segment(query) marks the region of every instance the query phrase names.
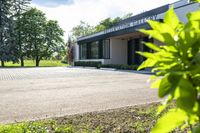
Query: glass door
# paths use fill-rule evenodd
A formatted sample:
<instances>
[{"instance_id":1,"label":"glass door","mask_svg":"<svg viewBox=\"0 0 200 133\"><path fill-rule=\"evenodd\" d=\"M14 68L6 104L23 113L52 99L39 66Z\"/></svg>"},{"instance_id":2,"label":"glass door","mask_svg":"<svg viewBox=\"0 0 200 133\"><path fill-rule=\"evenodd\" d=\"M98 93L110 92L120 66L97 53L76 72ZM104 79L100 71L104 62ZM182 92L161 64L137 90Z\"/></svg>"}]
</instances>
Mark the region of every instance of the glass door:
<instances>
[{"instance_id":1,"label":"glass door","mask_svg":"<svg viewBox=\"0 0 200 133\"><path fill-rule=\"evenodd\" d=\"M135 64L139 65L146 59L135 52L139 51L144 51L149 52L150 50L149 48L145 46L142 42L144 41L145 42L152 42L152 40L147 37L142 37L144 38L140 38L129 40L128 43L128 65L132 65Z\"/></svg>"}]
</instances>

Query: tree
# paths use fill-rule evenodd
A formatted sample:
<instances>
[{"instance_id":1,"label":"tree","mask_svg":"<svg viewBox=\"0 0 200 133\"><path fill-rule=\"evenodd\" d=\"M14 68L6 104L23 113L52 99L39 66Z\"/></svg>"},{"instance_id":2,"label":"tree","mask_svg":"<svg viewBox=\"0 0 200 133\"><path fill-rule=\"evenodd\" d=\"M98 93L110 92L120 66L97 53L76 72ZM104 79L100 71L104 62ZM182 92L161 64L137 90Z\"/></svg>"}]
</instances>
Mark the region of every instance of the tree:
<instances>
[{"instance_id":1,"label":"tree","mask_svg":"<svg viewBox=\"0 0 200 133\"><path fill-rule=\"evenodd\" d=\"M12 20L11 18L12 14L10 10L11 7L12 9L12 2L14 1L10 0L11 1L3 0L3 1L1 0L0 3L0 56L1 64L2 68L4 66L4 62L10 60L9 54L9 50L10 50L8 45L11 43L11 37L10 39L11 35L10 32L12 25Z\"/></svg>"},{"instance_id":2,"label":"tree","mask_svg":"<svg viewBox=\"0 0 200 133\"><path fill-rule=\"evenodd\" d=\"M120 17L117 17L113 19L109 18L107 18L103 20L95 27L97 33L98 32L99 32L110 28L117 24L118 22L122 20Z\"/></svg>"},{"instance_id":3,"label":"tree","mask_svg":"<svg viewBox=\"0 0 200 133\"><path fill-rule=\"evenodd\" d=\"M46 47L47 44L45 44L46 39L45 36L45 27L47 22L46 19L45 14L39 10L35 8L33 8L24 13L22 18L23 22L23 32L25 39L26 37L25 42L27 44L26 48L27 46L26 53L27 51L27 56L34 58L36 62L36 66L39 66L39 63L43 55L47 48Z\"/></svg>"},{"instance_id":4,"label":"tree","mask_svg":"<svg viewBox=\"0 0 200 133\"><path fill-rule=\"evenodd\" d=\"M83 21L80 21L80 24L73 28L71 32L72 32L72 36L76 38L83 36L84 36L94 33L95 31L94 27Z\"/></svg>"},{"instance_id":5,"label":"tree","mask_svg":"<svg viewBox=\"0 0 200 133\"><path fill-rule=\"evenodd\" d=\"M64 51L64 43L63 38L64 32L59 26L57 21L49 20L48 22L47 20L44 13L39 10L35 9L37 8L33 8L27 11L28 12L23 13L22 22L23 23L22 34L24 39L22 39L25 44L26 44L26 48L25 50L28 57L34 58L36 62L36 66L39 66L40 61L44 58L50 58L52 55L53 54L57 52L58 53Z\"/></svg>"},{"instance_id":6,"label":"tree","mask_svg":"<svg viewBox=\"0 0 200 133\"><path fill-rule=\"evenodd\" d=\"M67 49L67 58L68 62L67 60L68 64L72 64L72 63L74 59L74 47L71 37L68 38Z\"/></svg>"},{"instance_id":7,"label":"tree","mask_svg":"<svg viewBox=\"0 0 200 133\"><path fill-rule=\"evenodd\" d=\"M129 13L120 18L122 19L126 19L134 15L132 14L134 13Z\"/></svg>"},{"instance_id":8,"label":"tree","mask_svg":"<svg viewBox=\"0 0 200 133\"><path fill-rule=\"evenodd\" d=\"M60 56L62 56L65 52L65 50L64 41L62 37L64 36L64 32L60 26L59 26L57 21L49 20L46 25L45 28L45 45L46 49L44 51L40 51L44 53L42 54L41 54L40 58L50 57L55 53L57 57Z\"/></svg>"},{"instance_id":9,"label":"tree","mask_svg":"<svg viewBox=\"0 0 200 133\"><path fill-rule=\"evenodd\" d=\"M116 23L118 23L124 19L126 19L132 16L132 13L129 13L121 17L117 17L112 19L113 18L107 18L101 21L95 28L95 32L99 32L110 28L116 25L118 24Z\"/></svg>"},{"instance_id":10,"label":"tree","mask_svg":"<svg viewBox=\"0 0 200 133\"><path fill-rule=\"evenodd\" d=\"M24 56L26 56L26 48L25 37L23 33L24 32L27 32L25 31L24 31L23 22L24 24L22 17L23 17L23 13L28 10L28 4L30 4L30 0L14 0L13 4L14 6L14 13L15 11L14 17L16 21L15 22L15 29L14 27L15 35L15 39L17 50L17 58L20 58L21 65L23 68L24 64Z\"/></svg>"},{"instance_id":11,"label":"tree","mask_svg":"<svg viewBox=\"0 0 200 133\"><path fill-rule=\"evenodd\" d=\"M183 129L187 127L190 128L193 133L200 133L200 96L199 98L200 90L200 37L200 10L193 12L187 14L188 21L185 25L180 21L174 12L172 7L166 14L163 23L155 21L148 21L152 28L152 30L141 30L141 32L147 34L165 44L166 45L161 46L151 43L145 43L147 46L155 51L155 53L141 52L137 52L142 55L148 59L139 67L139 70L144 68L153 67L152 71L157 74L152 79L156 81L152 84L152 88L159 88L158 94L160 98L168 97L167 101L159 108L159 113L163 112L163 110L169 111L163 115L158 121L156 125L152 130L152 133L161 133L170 132L176 128L182 126ZM176 102L176 106L169 109L165 108L170 104L167 104L174 101ZM200 2L200 0L197 1Z\"/></svg>"},{"instance_id":12,"label":"tree","mask_svg":"<svg viewBox=\"0 0 200 133\"><path fill-rule=\"evenodd\" d=\"M71 32L72 32L72 38L75 38L74 40L79 37L86 36L93 33L100 32L104 30L108 29L114 26L122 20L132 16L132 13L129 13L125 15L125 16L113 18L114 19L110 18L107 18L103 20L100 22L99 23L99 24L94 27L83 21L80 22L80 24L73 28Z\"/></svg>"},{"instance_id":13,"label":"tree","mask_svg":"<svg viewBox=\"0 0 200 133\"><path fill-rule=\"evenodd\" d=\"M15 31L16 29L17 21L20 19L21 15L22 12L30 0L15 0L3 1L1 0L0 3L0 43L0 55L1 65L4 66L4 62L7 61L13 61L14 63L18 61L18 55L19 55L17 47L16 47L19 41L18 40L18 39L21 34L20 35L19 31L17 35ZM17 24L20 25L22 28L22 24Z\"/></svg>"}]
</instances>

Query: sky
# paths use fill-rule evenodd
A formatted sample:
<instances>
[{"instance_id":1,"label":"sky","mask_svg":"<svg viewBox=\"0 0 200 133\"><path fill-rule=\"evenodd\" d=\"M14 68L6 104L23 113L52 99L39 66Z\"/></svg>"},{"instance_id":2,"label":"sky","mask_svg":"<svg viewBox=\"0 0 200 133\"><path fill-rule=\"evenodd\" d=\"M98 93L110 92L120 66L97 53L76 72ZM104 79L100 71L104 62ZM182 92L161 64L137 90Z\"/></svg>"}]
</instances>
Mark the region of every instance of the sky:
<instances>
[{"instance_id":1,"label":"sky","mask_svg":"<svg viewBox=\"0 0 200 133\"><path fill-rule=\"evenodd\" d=\"M45 13L47 18L50 19L57 20L65 32L64 40L65 39L66 41L68 37L71 33L72 28L79 24L81 20L82 20L94 26L100 22L102 20L109 17L115 17L122 16L128 13L132 13L135 15L145 11L147 11L154 8L177 1L178 0L32 0L32 2L31 6L37 8L41 10Z\"/></svg>"}]
</instances>

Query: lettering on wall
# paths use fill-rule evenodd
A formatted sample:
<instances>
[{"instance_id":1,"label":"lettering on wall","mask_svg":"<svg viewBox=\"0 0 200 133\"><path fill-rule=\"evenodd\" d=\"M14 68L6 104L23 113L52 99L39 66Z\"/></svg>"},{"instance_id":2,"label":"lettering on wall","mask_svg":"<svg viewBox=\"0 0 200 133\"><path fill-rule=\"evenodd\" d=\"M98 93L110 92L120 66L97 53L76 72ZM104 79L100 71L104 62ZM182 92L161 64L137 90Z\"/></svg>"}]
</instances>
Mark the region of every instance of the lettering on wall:
<instances>
[{"instance_id":1,"label":"lettering on wall","mask_svg":"<svg viewBox=\"0 0 200 133\"><path fill-rule=\"evenodd\" d=\"M104 31L104 34L108 33L113 32L124 29L136 26L143 24L147 22L147 20L157 20L157 15L153 15L151 16L145 17L134 21L130 22L117 26L111 28Z\"/></svg>"}]
</instances>

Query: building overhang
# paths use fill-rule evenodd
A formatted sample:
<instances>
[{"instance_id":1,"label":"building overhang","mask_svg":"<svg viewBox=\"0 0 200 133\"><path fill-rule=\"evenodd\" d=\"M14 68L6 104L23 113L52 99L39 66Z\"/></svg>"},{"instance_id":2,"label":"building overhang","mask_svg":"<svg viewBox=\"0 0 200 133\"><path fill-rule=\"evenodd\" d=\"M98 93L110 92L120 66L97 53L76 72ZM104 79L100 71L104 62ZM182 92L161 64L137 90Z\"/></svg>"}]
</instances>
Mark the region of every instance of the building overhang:
<instances>
[{"instance_id":1,"label":"building overhang","mask_svg":"<svg viewBox=\"0 0 200 133\"><path fill-rule=\"evenodd\" d=\"M94 41L96 41L109 38L126 34L128 34L136 32L140 29L150 29L150 27L148 23L147 24L147 20L162 21L163 18L157 17L161 14L167 11L168 10L170 6L168 5L166 5L161 7L142 13L131 17L121 21L115 26L105 30L101 32L100 32L90 35L78 38L77 42L79 43L77 44L88 43Z\"/></svg>"}]
</instances>

